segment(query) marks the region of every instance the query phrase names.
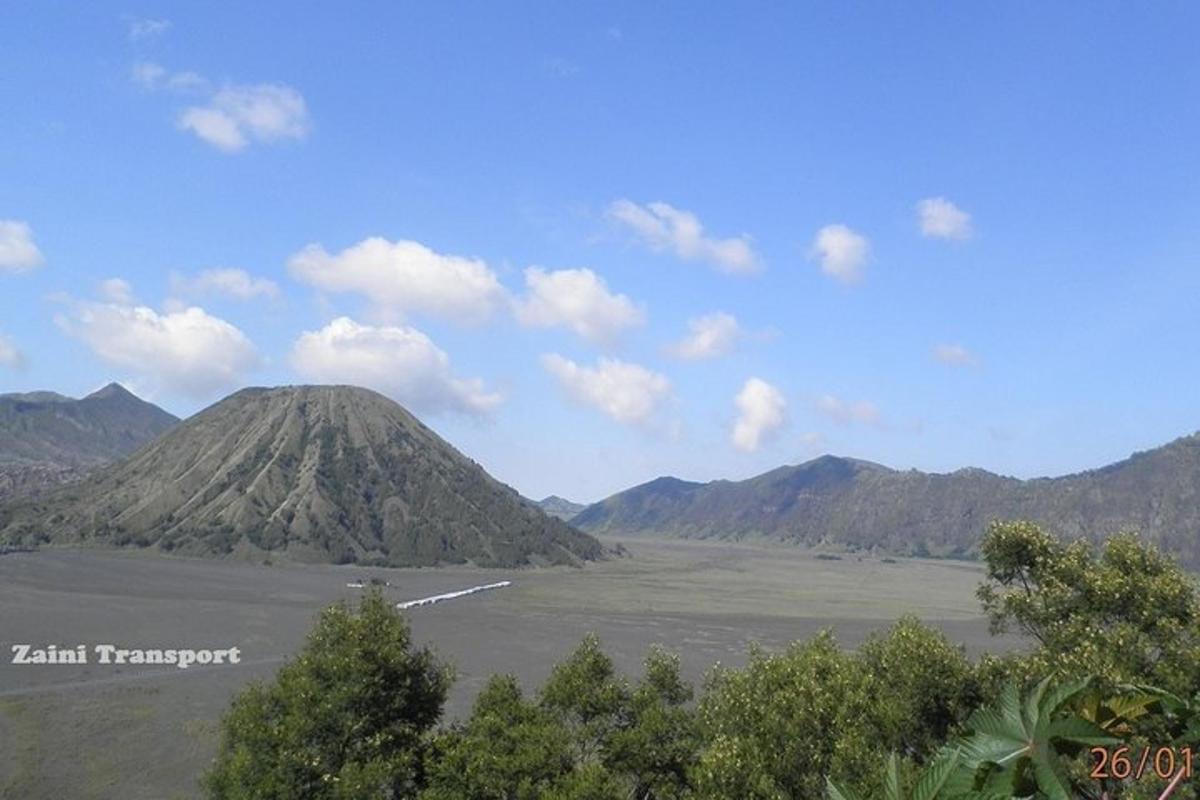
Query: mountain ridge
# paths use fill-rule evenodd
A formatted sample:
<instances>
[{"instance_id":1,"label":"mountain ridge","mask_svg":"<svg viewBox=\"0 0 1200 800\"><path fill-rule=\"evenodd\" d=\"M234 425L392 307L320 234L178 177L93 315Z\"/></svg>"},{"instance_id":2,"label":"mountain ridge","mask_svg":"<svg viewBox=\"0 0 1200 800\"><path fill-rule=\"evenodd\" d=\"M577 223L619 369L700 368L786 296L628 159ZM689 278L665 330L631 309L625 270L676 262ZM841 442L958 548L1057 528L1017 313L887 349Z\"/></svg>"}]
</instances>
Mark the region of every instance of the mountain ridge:
<instances>
[{"instance_id":1,"label":"mountain ridge","mask_svg":"<svg viewBox=\"0 0 1200 800\"><path fill-rule=\"evenodd\" d=\"M78 400L50 391L0 394L0 499L36 494L82 477L92 470L117 460L133 452L177 423L179 419L158 407L137 397L116 383L112 383Z\"/></svg>"},{"instance_id":2,"label":"mountain ridge","mask_svg":"<svg viewBox=\"0 0 1200 800\"><path fill-rule=\"evenodd\" d=\"M565 521L570 519L585 508L585 504L577 503L557 495L552 494L534 503L546 513Z\"/></svg>"},{"instance_id":3,"label":"mountain ridge","mask_svg":"<svg viewBox=\"0 0 1200 800\"><path fill-rule=\"evenodd\" d=\"M846 549L875 549L899 554L972 557L989 520L1020 518L1042 523L1064 537L1098 540L1121 530L1135 530L1191 566L1200 567L1200 433L1193 433L1110 464L1062 476L1020 479L969 466L945 474L898 470L869 461L826 455L795 465L786 465L740 481L690 482L664 476L626 490L585 508L570 521L587 532L632 535L654 534L695 538L766 538L813 546Z\"/></svg>"},{"instance_id":4,"label":"mountain ridge","mask_svg":"<svg viewBox=\"0 0 1200 800\"><path fill-rule=\"evenodd\" d=\"M220 556L275 554L296 560L412 565L471 562L487 566L571 563L604 555L598 541L550 517L460 453L401 406L370 390L344 386L290 386L244 388L184 421L128 459L48 496L16 506L0 507L0 538L16 544L91 544L148 547L191 555Z\"/></svg>"}]
</instances>

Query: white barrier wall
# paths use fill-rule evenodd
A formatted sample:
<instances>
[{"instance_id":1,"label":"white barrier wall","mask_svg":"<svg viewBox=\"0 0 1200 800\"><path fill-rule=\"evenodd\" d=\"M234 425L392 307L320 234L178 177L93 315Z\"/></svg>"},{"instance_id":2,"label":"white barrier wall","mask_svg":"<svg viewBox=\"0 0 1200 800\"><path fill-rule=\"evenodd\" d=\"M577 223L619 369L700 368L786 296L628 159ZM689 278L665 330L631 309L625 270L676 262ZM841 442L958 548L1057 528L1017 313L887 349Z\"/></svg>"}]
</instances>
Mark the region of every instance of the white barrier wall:
<instances>
[{"instance_id":1,"label":"white barrier wall","mask_svg":"<svg viewBox=\"0 0 1200 800\"><path fill-rule=\"evenodd\" d=\"M462 590L398 603L396 607L401 610L433 604L443 601L473 594L484 591L510 586L512 581L501 581L495 583L477 586Z\"/></svg>"}]
</instances>

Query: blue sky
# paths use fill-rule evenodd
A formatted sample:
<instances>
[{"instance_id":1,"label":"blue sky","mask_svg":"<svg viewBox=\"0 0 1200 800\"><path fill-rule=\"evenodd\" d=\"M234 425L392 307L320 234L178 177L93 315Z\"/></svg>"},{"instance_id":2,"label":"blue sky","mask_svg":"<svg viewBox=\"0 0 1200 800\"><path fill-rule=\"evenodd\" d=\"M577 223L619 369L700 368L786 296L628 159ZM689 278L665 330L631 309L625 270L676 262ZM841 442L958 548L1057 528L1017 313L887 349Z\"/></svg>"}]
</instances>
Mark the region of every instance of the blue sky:
<instances>
[{"instance_id":1,"label":"blue sky","mask_svg":"<svg viewBox=\"0 0 1200 800\"><path fill-rule=\"evenodd\" d=\"M6 5L0 54L0 391L47 388L78 396L114 379L183 416L244 385L351 381L389 393L493 473L528 495L592 500L664 473L692 479L737 478L830 452L940 472L971 464L1015 476L1055 474L1099 465L1200 429L1196 344L1200 333L1200 63L1193 43L1200 12L1190 4L743 4L367 4L356 9L276 4L142 4L19 2Z\"/></svg>"}]
</instances>

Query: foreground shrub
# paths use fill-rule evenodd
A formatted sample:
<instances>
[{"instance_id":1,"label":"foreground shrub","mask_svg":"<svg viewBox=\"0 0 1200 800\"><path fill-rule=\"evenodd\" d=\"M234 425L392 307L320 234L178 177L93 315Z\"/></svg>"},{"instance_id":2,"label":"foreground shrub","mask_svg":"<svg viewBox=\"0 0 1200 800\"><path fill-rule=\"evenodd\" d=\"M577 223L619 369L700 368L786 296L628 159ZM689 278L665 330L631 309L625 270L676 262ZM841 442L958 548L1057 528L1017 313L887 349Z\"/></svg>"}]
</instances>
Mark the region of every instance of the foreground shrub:
<instances>
[{"instance_id":1,"label":"foreground shrub","mask_svg":"<svg viewBox=\"0 0 1200 800\"><path fill-rule=\"evenodd\" d=\"M516 679L510 675L491 678L476 700L469 721L437 736L430 754L429 787L421 797L425 800L457 800L462 797L482 800L536 800L561 786L576 766L567 732L552 716L537 705L526 700Z\"/></svg>"},{"instance_id":2,"label":"foreground shrub","mask_svg":"<svg viewBox=\"0 0 1200 800\"><path fill-rule=\"evenodd\" d=\"M1016 629L1036 643L1035 649L1012 664L1025 680L1052 674L1075 678L1093 674L1107 689L1124 682L1148 682L1187 697L1200 690L1200 605L1193 580L1175 561L1130 533L1108 539L1098 553L1088 542L1062 543L1031 522L993 523L981 546L989 579L977 593L996 633Z\"/></svg>"},{"instance_id":3,"label":"foreground shrub","mask_svg":"<svg viewBox=\"0 0 1200 800\"><path fill-rule=\"evenodd\" d=\"M633 687L616 673L611 659L604 653L596 637L588 635L566 660L555 667L535 703L525 698L514 676L493 677L476 701L470 718L435 737L423 800L456 800L463 797L481 800L608 800L613 797L643 800L672 800L689 796L688 772L699 747L692 711L685 707L693 692L679 677L679 659L656 648L647 656L645 677Z\"/></svg>"},{"instance_id":4,"label":"foreground shrub","mask_svg":"<svg viewBox=\"0 0 1200 800\"><path fill-rule=\"evenodd\" d=\"M252 686L237 697L224 720L217 758L204 782L209 797L221 800L374 799L412 796L420 782L426 733L439 718L452 675L428 650L412 648L407 624L376 590L366 595L357 611L341 603L325 610L298 657L280 669L273 683Z\"/></svg>"},{"instance_id":5,"label":"foreground shrub","mask_svg":"<svg viewBox=\"0 0 1200 800\"><path fill-rule=\"evenodd\" d=\"M868 792L878 788L880 754L895 751L917 761L926 759L962 724L980 697L974 671L961 648L954 646L940 633L906 617L884 635L870 638L856 655L840 649L829 631L777 654L754 651L746 668L714 671L700 704L700 718L706 745L694 774L696 787L704 797L788 798L822 796L827 775Z\"/></svg>"}]
</instances>

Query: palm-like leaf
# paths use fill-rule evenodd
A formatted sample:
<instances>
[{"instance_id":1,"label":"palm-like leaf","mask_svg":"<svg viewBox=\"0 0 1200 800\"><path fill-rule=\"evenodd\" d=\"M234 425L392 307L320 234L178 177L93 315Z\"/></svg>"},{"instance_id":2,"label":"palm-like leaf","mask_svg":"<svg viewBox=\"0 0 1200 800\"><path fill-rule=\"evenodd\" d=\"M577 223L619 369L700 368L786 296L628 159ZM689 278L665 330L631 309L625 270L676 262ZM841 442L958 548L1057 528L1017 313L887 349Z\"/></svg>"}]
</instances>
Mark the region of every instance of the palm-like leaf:
<instances>
[{"instance_id":1,"label":"palm-like leaf","mask_svg":"<svg viewBox=\"0 0 1200 800\"><path fill-rule=\"evenodd\" d=\"M912 793L906 796L903 791L900 779L899 761L894 753L889 756L884 775L884 800L936 800L940 797L951 797L956 795L942 793L948 786L948 782L959 762L959 750L955 748L942 750L926 767L917 780ZM827 800L861 800L861 796L848 788L826 779Z\"/></svg>"},{"instance_id":2,"label":"palm-like leaf","mask_svg":"<svg viewBox=\"0 0 1200 800\"><path fill-rule=\"evenodd\" d=\"M948 787L949 780L954 773L960 762L960 752L958 748L951 748L942 750L926 767L917 781L909 800L936 800L941 792Z\"/></svg>"},{"instance_id":3,"label":"palm-like leaf","mask_svg":"<svg viewBox=\"0 0 1200 800\"><path fill-rule=\"evenodd\" d=\"M884 796L885 800L903 800L900 785L898 760L894 752L889 755L885 772L884 791Z\"/></svg>"},{"instance_id":4,"label":"palm-like leaf","mask_svg":"<svg viewBox=\"0 0 1200 800\"><path fill-rule=\"evenodd\" d=\"M1131 730L1130 723L1153 712L1159 711L1173 714L1188 713L1191 704L1175 695L1156 687L1140 685L1119 685L1115 694L1107 694L1097 691L1089 692L1083 699L1078 713L1081 717L1095 723L1105 730L1113 733L1128 734Z\"/></svg>"},{"instance_id":5,"label":"palm-like leaf","mask_svg":"<svg viewBox=\"0 0 1200 800\"><path fill-rule=\"evenodd\" d=\"M1091 681L1083 679L1052 687L1050 679L1043 680L1022 699L1015 685L1006 685L994 706L977 709L966 723L972 733L953 747L944 748L926 765L907 800L934 800L966 797L972 800L1009 800L1016 797L1038 797L1047 800L1071 800L1071 785L1059 757L1080 747L1113 745L1122 742L1091 719L1064 712L1062 707L1085 691ZM883 800L906 800L900 781L898 760L894 754L889 757L883 778ZM1153 700L1143 700L1140 696L1125 703L1105 706L1114 714L1126 709L1131 715L1156 702L1168 703L1178 699L1155 694ZM848 788L827 780L827 800L863 800L860 796Z\"/></svg>"},{"instance_id":6,"label":"palm-like leaf","mask_svg":"<svg viewBox=\"0 0 1200 800\"><path fill-rule=\"evenodd\" d=\"M1092 722L1076 716L1063 716L1060 712L1063 706L1087 687L1089 680L1078 680L1052 688L1048 679L1040 683L1021 701L1014 685L1004 688L996 707L976 710L967 723L973 733L962 744L965 765L972 778L972 792L1011 797L1037 790L1051 800L1070 800L1070 784L1061 767L1058 757L1060 751L1078 746L1115 744L1121 742ZM961 790L966 788L960 781L956 783Z\"/></svg>"},{"instance_id":7,"label":"palm-like leaf","mask_svg":"<svg viewBox=\"0 0 1200 800\"><path fill-rule=\"evenodd\" d=\"M861 796L847 787L841 786L826 778L826 792L827 800L862 800Z\"/></svg>"}]
</instances>

